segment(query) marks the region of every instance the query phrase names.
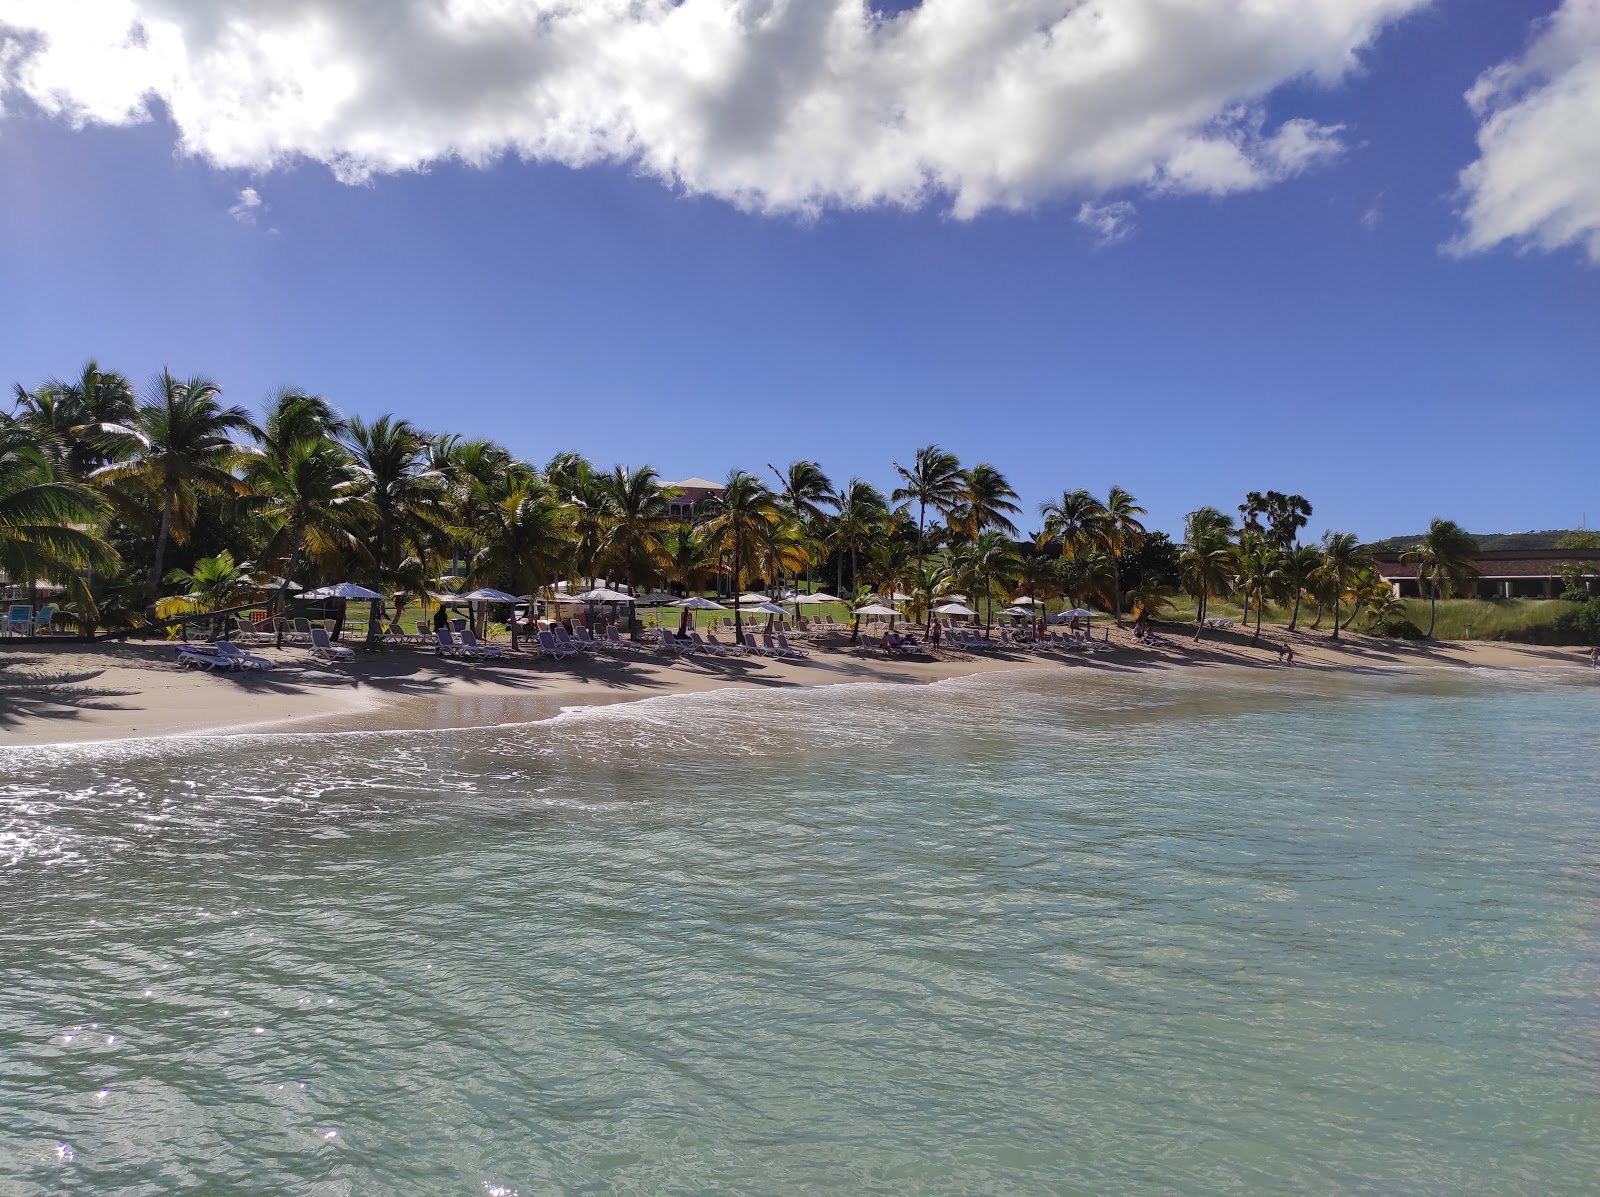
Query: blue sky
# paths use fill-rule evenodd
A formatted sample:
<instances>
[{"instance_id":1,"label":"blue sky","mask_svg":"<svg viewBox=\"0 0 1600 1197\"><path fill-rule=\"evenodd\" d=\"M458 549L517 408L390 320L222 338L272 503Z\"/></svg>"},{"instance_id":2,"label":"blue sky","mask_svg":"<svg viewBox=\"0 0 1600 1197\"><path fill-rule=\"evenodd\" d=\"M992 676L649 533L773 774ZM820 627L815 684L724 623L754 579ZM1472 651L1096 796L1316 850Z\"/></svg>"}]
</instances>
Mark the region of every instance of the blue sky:
<instances>
[{"instance_id":1,"label":"blue sky","mask_svg":"<svg viewBox=\"0 0 1600 1197\"><path fill-rule=\"evenodd\" d=\"M1202 502L1232 509L1248 488L1298 490L1314 502L1313 531L1332 525L1374 537L1416 530L1439 514L1486 532L1600 521L1592 456L1600 431L1600 275L1592 261L1596 224L1530 224L1468 253L1444 251L1472 225L1457 177L1487 151L1483 116L1463 98L1485 71L1531 53L1553 0L1462 0L1416 7L1375 27L1354 68L1335 81L1290 77L1250 101L1267 131L1295 119L1338 130L1339 150L1240 188L1025 180L1026 193L962 213L951 190L863 203L832 197L795 211L780 189L790 164L762 164L756 202L708 171L665 183L640 159L574 165L499 155L484 166L446 159L341 183L321 146L253 165L205 140L191 100L150 105L147 119L85 119L0 73L0 358L10 382L72 373L88 355L141 380L162 366L219 378L231 400L254 406L279 384L315 389L349 413L398 412L427 427L495 437L534 461L573 448L602 464L651 462L669 478L813 457L834 477L891 482L891 465L930 440L1006 470L1029 508L1071 486L1130 488L1169 531ZM1113 222L1116 240L1096 236L1100 217Z\"/></svg>"}]
</instances>

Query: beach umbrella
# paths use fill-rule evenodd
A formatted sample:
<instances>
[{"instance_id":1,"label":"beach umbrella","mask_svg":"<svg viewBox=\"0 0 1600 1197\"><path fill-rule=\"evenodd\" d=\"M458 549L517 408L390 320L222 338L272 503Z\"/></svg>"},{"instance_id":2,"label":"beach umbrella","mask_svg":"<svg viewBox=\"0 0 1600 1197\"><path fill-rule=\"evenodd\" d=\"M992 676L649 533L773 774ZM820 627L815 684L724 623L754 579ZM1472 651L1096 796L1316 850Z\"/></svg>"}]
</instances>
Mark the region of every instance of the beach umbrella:
<instances>
[{"instance_id":1,"label":"beach umbrella","mask_svg":"<svg viewBox=\"0 0 1600 1197\"><path fill-rule=\"evenodd\" d=\"M370 602L367 642L374 647L378 640L379 609L385 598L382 594L350 582L343 582L306 592L300 596L304 600L334 599L365 601ZM335 631L342 631L342 615Z\"/></svg>"},{"instance_id":2,"label":"beach umbrella","mask_svg":"<svg viewBox=\"0 0 1600 1197\"><path fill-rule=\"evenodd\" d=\"M473 603L512 603L521 601L519 597L494 588L482 588L457 596L458 600Z\"/></svg>"},{"instance_id":3,"label":"beach umbrella","mask_svg":"<svg viewBox=\"0 0 1600 1197\"><path fill-rule=\"evenodd\" d=\"M675 601L667 605L681 609L683 614L680 624L680 632L684 631L693 617L692 612L702 610L725 611L730 609L717 602L698 596L693 596L687 599Z\"/></svg>"},{"instance_id":4,"label":"beach umbrella","mask_svg":"<svg viewBox=\"0 0 1600 1197\"><path fill-rule=\"evenodd\" d=\"M964 617L972 617L977 615L976 611L959 602L950 602L934 608L934 613Z\"/></svg>"},{"instance_id":5,"label":"beach umbrella","mask_svg":"<svg viewBox=\"0 0 1600 1197\"><path fill-rule=\"evenodd\" d=\"M1071 619L1091 619L1095 617L1095 612L1079 607L1060 613L1065 617Z\"/></svg>"},{"instance_id":6,"label":"beach umbrella","mask_svg":"<svg viewBox=\"0 0 1600 1197\"><path fill-rule=\"evenodd\" d=\"M342 582L305 592L301 597L306 600L330 599L361 600L383 600L383 595L354 583Z\"/></svg>"},{"instance_id":7,"label":"beach umbrella","mask_svg":"<svg viewBox=\"0 0 1600 1197\"><path fill-rule=\"evenodd\" d=\"M880 616L897 616L902 615L899 611L880 602L870 602L863 606L852 610L851 614L855 616L869 615Z\"/></svg>"},{"instance_id":8,"label":"beach umbrella","mask_svg":"<svg viewBox=\"0 0 1600 1197\"><path fill-rule=\"evenodd\" d=\"M1038 601L1028 596L1021 596L1011 600L1012 605L1026 607L1035 605Z\"/></svg>"},{"instance_id":9,"label":"beach umbrella","mask_svg":"<svg viewBox=\"0 0 1600 1197\"><path fill-rule=\"evenodd\" d=\"M651 606L670 604L676 600L676 596L668 592L655 590L638 597L637 601L638 605Z\"/></svg>"},{"instance_id":10,"label":"beach umbrella","mask_svg":"<svg viewBox=\"0 0 1600 1197\"><path fill-rule=\"evenodd\" d=\"M1027 617L1032 614L1027 608L1018 606L1012 606L1002 610L1000 614L1016 617Z\"/></svg>"}]
</instances>

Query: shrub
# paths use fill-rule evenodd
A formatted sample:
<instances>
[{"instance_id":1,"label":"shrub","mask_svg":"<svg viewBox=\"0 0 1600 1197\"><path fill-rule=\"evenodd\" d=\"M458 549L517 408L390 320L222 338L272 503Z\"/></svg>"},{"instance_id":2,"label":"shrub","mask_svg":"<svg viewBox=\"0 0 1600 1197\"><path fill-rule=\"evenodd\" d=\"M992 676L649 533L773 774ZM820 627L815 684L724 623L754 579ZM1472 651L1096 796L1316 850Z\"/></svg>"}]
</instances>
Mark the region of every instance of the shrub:
<instances>
[{"instance_id":1,"label":"shrub","mask_svg":"<svg viewBox=\"0 0 1600 1197\"><path fill-rule=\"evenodd\" d=\"M1423 640L1425 636L1421 628L1409 619L1400 616L1377 622L1372 625L1369 634L1380 637L1407 640Z\"/></svg>"}]
</instances>

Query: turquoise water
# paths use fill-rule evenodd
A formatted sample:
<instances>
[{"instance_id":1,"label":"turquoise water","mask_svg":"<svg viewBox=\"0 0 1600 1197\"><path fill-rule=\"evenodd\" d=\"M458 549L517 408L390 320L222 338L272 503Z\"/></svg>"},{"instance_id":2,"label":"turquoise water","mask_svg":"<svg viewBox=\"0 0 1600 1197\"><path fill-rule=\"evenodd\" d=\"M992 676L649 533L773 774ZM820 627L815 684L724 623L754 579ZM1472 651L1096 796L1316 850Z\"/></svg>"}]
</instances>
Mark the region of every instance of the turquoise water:
<instances>
[{"instance_id":1,"label":"turquoise water","mask_svg":"<svg viewBox=\"0 0 1600 1197\"><path fill-rule=\"evenodd\" d=\"M0 752L0 1192L409 1194L1354 1192L1592 1193L1600 1170L1600 688L1586 675L1104 675L1071 668L911 688L870 686L661 699L493 731L243 739Z\"/></svg>"}]
</instances>

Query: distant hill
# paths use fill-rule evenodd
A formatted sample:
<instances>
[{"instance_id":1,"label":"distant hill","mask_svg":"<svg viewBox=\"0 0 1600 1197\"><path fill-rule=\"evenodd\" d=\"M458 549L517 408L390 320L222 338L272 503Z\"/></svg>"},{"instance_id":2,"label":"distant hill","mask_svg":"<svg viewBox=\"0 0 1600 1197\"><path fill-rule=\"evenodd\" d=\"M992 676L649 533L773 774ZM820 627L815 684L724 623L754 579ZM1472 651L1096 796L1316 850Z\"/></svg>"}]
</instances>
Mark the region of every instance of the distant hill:
<instances>
[{"instance_id":1,"label":"distant hill","mask_svg":"<svg viewBox=\"0 0 1600 1197\"><path fill-rule=\"evenodd\" d=\"M1480 549L1485 551L1504 550L1526 551L1548 550L1563 547L1558 543L1565 537L1579 534L1577 530L1549 530L1516 533L1472 534ZM1414 535L1389 537L1363 546L1368 552L1379 553L1402 552L1415 546L1422 538L1422 532Z\"/></svg>"}]
</instances>

